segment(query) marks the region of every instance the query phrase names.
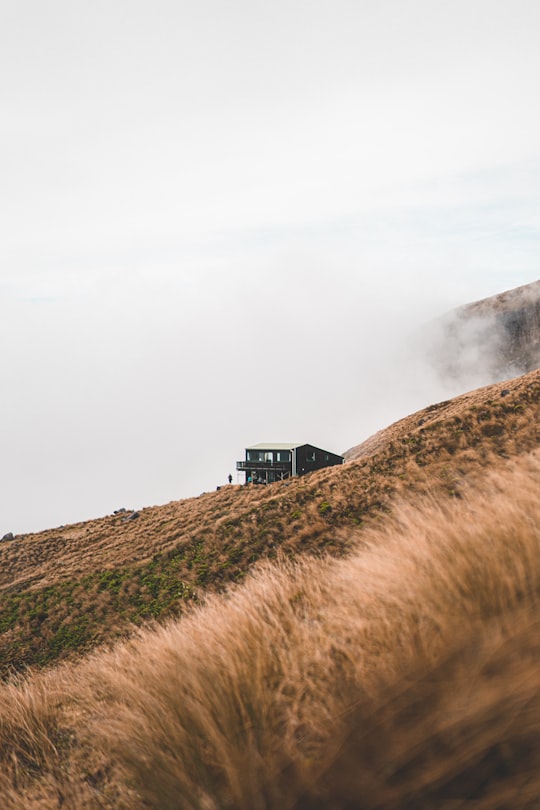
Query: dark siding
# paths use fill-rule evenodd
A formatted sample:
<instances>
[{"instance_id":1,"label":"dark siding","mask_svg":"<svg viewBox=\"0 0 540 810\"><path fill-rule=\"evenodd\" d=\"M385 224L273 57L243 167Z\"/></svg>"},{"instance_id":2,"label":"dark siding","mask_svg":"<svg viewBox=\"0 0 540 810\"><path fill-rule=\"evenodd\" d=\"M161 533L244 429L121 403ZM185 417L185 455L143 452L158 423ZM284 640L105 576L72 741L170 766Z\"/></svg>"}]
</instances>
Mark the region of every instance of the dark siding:
<instances>
[{"instance_id":1,"label":"dark siding","mask_svg":"<svg viewBox=\"0 0 540 810\"><path fill-rule=\"evenodd\" d=\"M304 445L296 449L297 459L297 474L301 475L330 466L342 464L344 460L342 456L337 455L311 445Z\"/></svg>"},{"instance_id":2,"label":"dark siding","mask_svg":"<svg viewBox=\"0 0 540 810\"><path fill-rule=\"evenodd\" d=\"M291 455L296 455L296 475L300 476L316 470L330 466L341 465L344 461L343 457L329 452L311 445L303 445L288 453L289 462L277 461L277 451L264 450L262 447L260 451L246 451L246 459L242 462L237 462L237 469L245 472L246 483L250 480L271 483L291 476L294 472L294 467Z\"/></svg>"}]
</instances>

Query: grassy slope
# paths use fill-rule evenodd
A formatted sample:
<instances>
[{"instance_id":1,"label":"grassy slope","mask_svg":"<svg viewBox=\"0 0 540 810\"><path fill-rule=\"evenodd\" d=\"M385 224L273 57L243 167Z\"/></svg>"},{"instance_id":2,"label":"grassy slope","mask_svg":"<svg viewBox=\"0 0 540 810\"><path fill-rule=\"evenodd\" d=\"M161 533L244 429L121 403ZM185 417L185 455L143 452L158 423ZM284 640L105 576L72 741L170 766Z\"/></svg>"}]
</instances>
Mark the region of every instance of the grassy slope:
<instances>
[{"instance_id":1,"label":"grassy slope","mask_svg":"<svg viewBox=\"0 0 540 810\"><path fill-rule=\"evenodd\" d=\"M0 609L0 671L45 664L82 653L128 632L132 625L179 614L200 595L242 581L250 567L262 559L322 552L340 555L350 546L350 529L369 523L388 510L395 497L430 490L456 495L484 468L499 465L502 459L525 453L540 445L540 372L533 372L521 378L482 389L407 417L348 453L349 462L342 467L323 470L300 479L264 487L230 487L196 498L142 510L137 520L127 521L115 516L16 538L0 546L0 587L3 591Z\"/></svg>"},{"instance_id":2,"label":"grassy slope","mask_svg":"<svg viewBox=\"0 0 540 810\"><path fill-rule=\"evenodd\" d=\"M425 810L473 807L482 810L525 810L540 805L540 692L537 679L540 659L540 458L540 453L504 462L471 485L464 497L414 498L415 505L403 503L375 527L349 532L351 547L346 558L316 560L305 557L293 564L263 566L227 596L215 596L188 616L72 664L31 674L30 678L0 687L0 804L4 810L243 810L346 810Z\"/></svg>"}]
</instances>

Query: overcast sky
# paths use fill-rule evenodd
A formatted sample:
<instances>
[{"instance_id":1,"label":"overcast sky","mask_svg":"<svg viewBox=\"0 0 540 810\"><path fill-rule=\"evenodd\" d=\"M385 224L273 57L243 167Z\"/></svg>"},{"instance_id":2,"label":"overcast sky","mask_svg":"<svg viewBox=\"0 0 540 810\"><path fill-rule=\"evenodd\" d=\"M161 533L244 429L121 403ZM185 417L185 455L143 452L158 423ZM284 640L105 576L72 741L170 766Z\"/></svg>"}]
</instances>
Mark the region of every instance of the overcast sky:
<instances>
[{"instance_id":1,"label":"overcast sky","mask_svg":"<svg viewBox=\"0 0 540 810\"><path fill-rule=\"evenodd\" d=\"M3 0L0 6L0 289L1 405L0 534L36 530L105 514L119 507L139 507L195 495L224 483L246 445L266 440L305 441L340 453L392 421L445 393L395 361L408 334L451 307L538 279L540 223L539 3L535 0L277 0L269 1Z\"/></svg>"}]
</instances>

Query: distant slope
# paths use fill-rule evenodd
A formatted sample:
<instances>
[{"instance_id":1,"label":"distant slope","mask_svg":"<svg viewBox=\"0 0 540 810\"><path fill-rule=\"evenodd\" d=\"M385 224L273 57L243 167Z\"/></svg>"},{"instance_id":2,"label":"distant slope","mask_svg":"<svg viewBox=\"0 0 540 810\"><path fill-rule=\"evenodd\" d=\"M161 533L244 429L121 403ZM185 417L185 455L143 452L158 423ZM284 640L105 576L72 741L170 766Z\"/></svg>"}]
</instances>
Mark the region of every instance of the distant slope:
<instances>
[{"instance_id":1,"label":"distant slope","mask_svg":"<svg viewBox=\"0 0 540 810\"><path fill-rule=\"evenodd\" d=\"M428 356L435 369L450 378L464 379L466 388L468 380L481 379L487 382L494 382L525 373L540 367L540 280L461 307L431 325L424 335L424 343L428 348Z\"/></svg>"},{"instance_id":2,"label":"distant slope","mask_svg":"<svg viewBox=\"0 0 540 810\"><path fill-rule=\"evenodd\" d=\"M0 672L81 654L128 632L133 625L176 615L209 591L218 591L243 579L247 571L260 560L319 553L344 554L350 546L351 531L369 524L391 509L395 498L430 490L458 495L484 467L496 468L502 460L528 453L540 445L540 370L507 383L497 384L427 408L400 421L347 453L348 464L266 487L229 487L200 497L142 510L138 518L126 520L127 515L116 515L36 534L22 535L0 545Z\"/></svg>"},{"instance_id":3,"label":"distant slope","mask_svg":"<svg viewBox=\"0 0 540 810\"><path fill-rule=\"evenodd\" d=\"M520 377L486 386L429 406L400 420L375 434L360 444L346 451L344 455L348 462L371 456L387 451L394 443L406 441L410 444L424 444L423 436L428 435L436 429L452 433L452 427L463 422L463 426L454 429L454 435L458 436L464 430L473 432L469 439L480 449L483 445L483 438L500 434L509 448L509 454L519 453L518 445L526 433L540 441L540 431L534 424L526 428L522 421L518 424L510 417L523 411L535 396L534 392L540 380L540 369ZM510 440L512 435L520 439L515 447Z\"/></svg>"}]
</instances>

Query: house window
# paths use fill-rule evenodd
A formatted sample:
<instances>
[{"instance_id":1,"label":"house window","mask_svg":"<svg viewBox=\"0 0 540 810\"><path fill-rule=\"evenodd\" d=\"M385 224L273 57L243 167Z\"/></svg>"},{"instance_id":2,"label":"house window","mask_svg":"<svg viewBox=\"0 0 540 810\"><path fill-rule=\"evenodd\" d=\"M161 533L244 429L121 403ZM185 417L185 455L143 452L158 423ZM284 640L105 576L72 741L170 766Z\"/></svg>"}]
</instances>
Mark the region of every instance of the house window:
<instances>
[{"instance_id":1,"label":"house window","mask_svg":"<svg viewBox=\"0 0 540 810\"><path fill-rule=\"evenodd\" d=\"M289 451L278 451L277 454L277 461L280 462L284 462L288 463L291 460Z\"/></svg>"},{"instance_id":2,"label":"house window","mask_svg":"<svg viewBox=\"0 0 540 810\"><path fill-rule=\"evenodd\" d=\"M253 450L247 450L247 461L256 462L260 462L264 460L264 455L263 451Z\"/></svg>"},{"instance_id":3,"label":"house window","mask_svg":"<svg viewBox=\"0 0 540 810\"><path fill-rule=\"evenodd\" d=\"M315 462L316 458L316 454L315 451L312 451L307 454L307 461L314 462Z\"/></svg>"},{"instance_id":4,"label":"house window","mask_svg":"<svg viewBox=\"0 0 540 810\"><path fill-rule=\"evenodd\" d=\"M271 451L266 451L264 454L264 458L265 462L269 462L272 463L273 461L273 452Z\"/></svg>"}]
</instances>

